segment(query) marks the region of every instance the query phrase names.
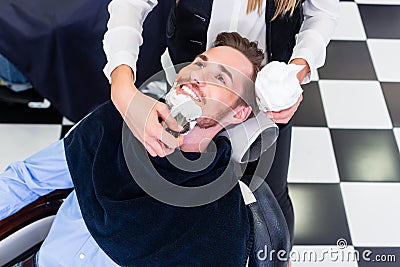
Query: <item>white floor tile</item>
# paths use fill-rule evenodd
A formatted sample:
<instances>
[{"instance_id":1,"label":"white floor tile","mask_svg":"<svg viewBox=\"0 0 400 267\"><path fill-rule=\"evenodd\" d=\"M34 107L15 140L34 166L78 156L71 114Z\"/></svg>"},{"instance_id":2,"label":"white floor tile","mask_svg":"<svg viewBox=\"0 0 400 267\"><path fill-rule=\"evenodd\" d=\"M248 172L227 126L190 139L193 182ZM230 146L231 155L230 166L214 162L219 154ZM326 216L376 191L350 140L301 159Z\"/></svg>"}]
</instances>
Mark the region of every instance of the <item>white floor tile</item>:
<instances>
[{"instance_id":1,"label":"white floor tile","mask_svg":"<svg viewBox=\"0 0 400 267\"><path fill-rule=\"evenodd\" d=\"M399 207L400 199L400 183L341 183L341 188L350 231L352 238L352 243L355 247L364 246L388 247L393 246L400 246L400 233L399 229L400 221L400 211Z\"/></svg>"},{"instance_id":2,"label":"white floor tile","mask_svg":"<svg viewBox=\"0 0 400 267\"><path fill-rule=\"evenodd\" d=\"M334 40L359 40L361 41L366 40L366 36L364 28L358 7L356 3L352 2L340 2L340 19L338 25L332 38Z\"/></svg>"},{"instance_id":3,"label":"white floor tile","mask_svg":"<svg viewBox=\"0 0 400 267\"><path fill-rule=\"evenodd\" d=\"M390 82L400 82L400 73L399 69L400 55L400 40L394 40L372 39L368 39L367 42L376 73L379 81Z\"/></svg>"},{"instance_id":4,"label":"white floor tile","mask_svg":"<svg viewBox=\"0 0 400 267\"><path fill-rule=\"evenodd\" d=\"M292 267L338 267L336 266L345 267L357 267L357 253L353 246L348 246L345 248L340 248L335 245L331 246L294 246L290 254L290 257L292 261Z\"/></svg>"},{"instance_id":5,"label":"white floor tile","mask_svg":"<svg viewBox=\"0 0 400 267\"><path fill-rule=\"evenodd\" d=\"M379 82L375 81L354 81L320 80L319 83L324 108L327 120L327 123L330 128L369 129L391 129L392 125L381 87Z\"/></svg>"},{"instance_id":6,"label":"white floor tile","mask_svg":"<svg viewBox=\"0 0 400 267\"><path fill-rule=\"evenodd\" d=\"M370 4L387 5L400 5L400 0L355 0L356 3L361 4Z\"/></svg>"},{"instance_id":7,"label":"white floor tile","mask_svg":"<svg viewBox=\"0 0 400 267\"><path fill-rule=\"evenodd\" d=\"M289 168L288 181L292 183L309 183L313 182L318 183L339 183L339 176L335 158L331 139L329 130L326 128L293 127L291 150L291 158Z\"/></svg>"},{"instance_id":8,"label":"white floor tile","mask_svg":"<svg viewBox=\"0 0 400 267\"><path fill-rule=\"evenodd\" d=\"M61 129L61 125L44 125L0 124L0 138L1 142L0 157L0 172L3 172L4 170L11 162L23 160L46 146L59 139Z\"/></svg>"},{"instance_id":9,"label":"white floor tile","mask_svg":"<svg viewBox=\"0 0 400 267\"><path fill-rule=\"evenodd\" d=\"M397 143L398 149L399 147L399 153L400 151L400 128L394 128L394 133Z\"/></svg>"}]
</instances>

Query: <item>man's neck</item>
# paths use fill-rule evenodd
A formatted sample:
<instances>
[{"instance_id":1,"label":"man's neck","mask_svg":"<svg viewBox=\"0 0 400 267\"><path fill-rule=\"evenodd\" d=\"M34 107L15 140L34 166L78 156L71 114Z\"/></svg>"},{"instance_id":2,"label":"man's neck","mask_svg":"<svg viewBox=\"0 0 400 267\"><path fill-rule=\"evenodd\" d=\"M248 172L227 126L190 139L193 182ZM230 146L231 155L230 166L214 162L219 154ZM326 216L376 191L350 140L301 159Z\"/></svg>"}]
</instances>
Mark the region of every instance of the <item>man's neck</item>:
<instances>
[{"instance_id":1,"label":"man's neck","mask_svg":"<svg viewBox=\"0 0 400 267\"><path fill-rule=\"evenodd\" d=\"M179 149L185 152L202 152L206 151L207 148L211 141L219 131L224 128L220 125L218 124L215 126L211 127L204 129L206 128L201 128L197 126L194 127L188 134L184 136L184 140L183 145Z\"/></svg>"}]
</instances>

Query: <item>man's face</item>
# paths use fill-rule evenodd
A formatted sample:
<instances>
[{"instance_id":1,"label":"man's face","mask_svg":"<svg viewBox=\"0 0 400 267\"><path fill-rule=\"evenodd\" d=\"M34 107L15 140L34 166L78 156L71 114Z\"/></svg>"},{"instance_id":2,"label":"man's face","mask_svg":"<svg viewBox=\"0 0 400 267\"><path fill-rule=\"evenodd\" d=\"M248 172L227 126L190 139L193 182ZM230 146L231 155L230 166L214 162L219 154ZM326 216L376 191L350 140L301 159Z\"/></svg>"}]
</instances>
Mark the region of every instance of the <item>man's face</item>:
<instances>
[{"instance_id":1,"label":"man's face","mask_svg":"<svg viewBox=\"0 0 400 267\"><path fill-rule=\"evenodd\" d=\"M243 90L246 90L244 84L249 81L253 70L251 62L239 51L230 47L223 46L213 48L197 56L191 64L181 69L176 80L177 85L176 90L176 94L184 94L194 99L196 104L200 106L202 110L202 116L197 121L198 126L204 128L212 127L218 123L222 123L223 118L232 112Z\"/></svg>"}]
</instances>

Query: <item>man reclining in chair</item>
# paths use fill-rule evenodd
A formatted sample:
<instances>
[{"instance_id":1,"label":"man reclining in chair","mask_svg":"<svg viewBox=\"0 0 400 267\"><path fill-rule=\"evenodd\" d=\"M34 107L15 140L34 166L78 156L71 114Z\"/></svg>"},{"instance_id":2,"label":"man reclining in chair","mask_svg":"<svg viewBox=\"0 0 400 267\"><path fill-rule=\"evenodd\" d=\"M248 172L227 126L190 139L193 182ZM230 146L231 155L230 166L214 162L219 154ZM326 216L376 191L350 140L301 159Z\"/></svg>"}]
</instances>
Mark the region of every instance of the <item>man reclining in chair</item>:
<instances>
[{"instance_id":1,"label":"man reclining in chair","mask_svg":"<svg viewBox=\"0 0 400 267\"><path fill-rule=\"evenodd\" d=\"M48 235L36 257L37 266L245 266L254 253L254 243L260 238L255 235L252 213L244 201L230 158L231 148L229 139L216 135L225 128L244 122L255 108L254 88L249 85L255 78L263 57L262 51L258 50L257 45L235 33L222 33L217 38L215 47L201 54L188 66L179 71L174 88L168 95L174 101L188 97L200 108L201 116L196 119L179 149L166 158L150 157L144 148L130 133L125 137L122 118L111 102L105 103L80 122L65 138L53 144L24 161L12 163L0 177L0 219L7 217L39 197L57 189L74 188L59 210ZM158 175L181 188L203 188L223 176L227 177L224 196L213 198L211 190L204 190L199 193L177 194L176 187L160 187L151 194L140 183L154 180L157 185ZM182 154L180 162L189 161L188 168L201 164L203 158L212 159L197 171L187 170L170 161ZM172 196L183 205L161 200L165 196ZM282 239L288 240L287 227L282 225Z\"/></svg>"}]
</instances>

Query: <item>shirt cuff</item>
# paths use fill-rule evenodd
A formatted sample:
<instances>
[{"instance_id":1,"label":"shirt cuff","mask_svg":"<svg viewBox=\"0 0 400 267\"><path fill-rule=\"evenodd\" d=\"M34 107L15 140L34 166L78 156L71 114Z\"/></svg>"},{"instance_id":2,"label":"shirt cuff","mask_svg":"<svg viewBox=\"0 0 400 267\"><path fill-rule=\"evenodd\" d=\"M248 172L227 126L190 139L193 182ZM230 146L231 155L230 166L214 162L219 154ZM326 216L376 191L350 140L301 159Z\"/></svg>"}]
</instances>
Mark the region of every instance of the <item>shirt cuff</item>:
<instances>
[{"instance_id":1,"label":"shirt cuff","mask_svg":"<svg viewBox=\"0 0 400 267\"><path fill-rule=\"evenodd\" d=\"M293 53L291 58L290 58L289 62L294 59L296 58L300 58L305 60L308 64L310 68L310 70L304 78L301 84L306 84L310 82L312 73L313 73L318 70L317 69L314 62L314 56L311 50L306 48L302 48L298 49L295 49Z\"/></svg>"},{"instance_id":2,"label":"shirt cuff","mask_svg":"<svg viewBox=\"0 0 400 267\"><path fill-rule=\"evenodd\" d=\"M110 58L104 68L103 71L109 82L111 85L111 72L117 67L121 65L127 65L131 68L133 72L136 72L136 64L138 57L133 55L126 51L119 51L121 52L114 53ZM135 74L134 77L134 83L136 79L136 78Z\"/></svg>"},{"instance_id":3,"label":"shirt cuff","mask_svg":"<svg viewBox=\"0 0 400 267\"><path fill-rule=\"evenodd\" d=\"M307 61L310 67L310 72L308 76L303 80L302 84L309 82L311 76L311 72L315 72L319 67L323 66L326 58L326 46L324 41L322 37L316 31L310 30L305 30L296 35L296 45L293 50L293 53L290 60L297 58L301 58Z\"/></svg>"}]
</instances>

